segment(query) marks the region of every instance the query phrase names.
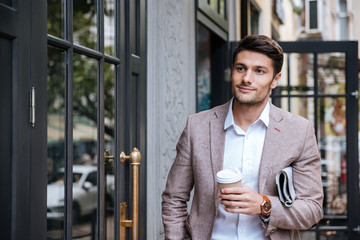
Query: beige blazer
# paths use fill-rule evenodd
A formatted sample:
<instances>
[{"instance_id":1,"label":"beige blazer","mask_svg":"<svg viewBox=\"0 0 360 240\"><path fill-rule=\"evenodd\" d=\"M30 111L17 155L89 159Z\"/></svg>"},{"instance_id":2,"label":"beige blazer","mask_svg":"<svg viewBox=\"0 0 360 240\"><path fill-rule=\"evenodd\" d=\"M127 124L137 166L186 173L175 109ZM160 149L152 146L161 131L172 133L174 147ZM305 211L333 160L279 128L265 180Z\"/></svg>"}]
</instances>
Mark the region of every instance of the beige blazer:
<instances>
[{"instance_id":1,"label":"beige blazer","mask_svg":"<svg viewBox=\"0 0 360 240\"><path fill-rule=\"evenodd\" d=\"M266 134L260 167L259 180L259 193L267 195L272 202L272 210L269 223L263 225L266 230L266 235L273 239L300 239L298 229L309 229L323 217L323 193L320 168L320 158L313 127L310 121L280 109L271 104L269 125ZM165 239L183 239L206 240L211 238L219 203L218 190L215 178L217 172L222 169L223 165L225 136L224 125L230 102L212 109L192 115L188 118L186 126L177 145L177 154L168 176L166 187L162 195L162 216L165 234ZM278 199L275 177L280 170L291 165L293 169L293 177L296 199L292 207L287 208ZM190 214L187 210L187 203L190 198L190 192L194 187L194 194Z\"/></svg>"}]
</instances>

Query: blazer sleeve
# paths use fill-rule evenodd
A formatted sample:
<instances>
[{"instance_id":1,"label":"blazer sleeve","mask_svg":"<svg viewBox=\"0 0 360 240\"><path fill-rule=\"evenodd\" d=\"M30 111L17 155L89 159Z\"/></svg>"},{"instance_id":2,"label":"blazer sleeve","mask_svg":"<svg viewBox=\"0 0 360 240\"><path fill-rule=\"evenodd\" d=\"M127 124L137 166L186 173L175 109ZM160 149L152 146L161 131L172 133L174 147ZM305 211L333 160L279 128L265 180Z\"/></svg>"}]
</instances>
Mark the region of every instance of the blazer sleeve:
<instances>
[{"instance_id":1,"label":"blazer sleeve","mask_svg":"<svg viewBox=\"0 0 360 240\"><path fill-rule=\"evenodd\" d=\"M176 148L177 154L174 162L169 172L166 187L162 194L162 218L164 226L165 235L165 239L185 239L189 237L188 231L186 227L186 221L188 214L187 207L188 209L187 203L190 198L190 194L194 183L192 166L190 142L190 131L191 127L190 118L187 121L186 127L182 133Z\"/></svg>"},{"instance_id":2,"label":"blazer sleeve","mask_svg":"<svg viewBox=\"0 0 360 240\"><path fill-rule=\"evenodd\" d=\"M309 122L308 122L302 149L299 157L292 162L293 174L293 181L296 194L296 199L290 208L286 207L282 204L277 196L268 196L272 204L272 209L270 217L270 220L266 226L266 236L274 232L278 229L308 229L310 228L323 218L323 190L321 178L320 157L314 132L313 125Z\"/></svg>"}]
</instances>

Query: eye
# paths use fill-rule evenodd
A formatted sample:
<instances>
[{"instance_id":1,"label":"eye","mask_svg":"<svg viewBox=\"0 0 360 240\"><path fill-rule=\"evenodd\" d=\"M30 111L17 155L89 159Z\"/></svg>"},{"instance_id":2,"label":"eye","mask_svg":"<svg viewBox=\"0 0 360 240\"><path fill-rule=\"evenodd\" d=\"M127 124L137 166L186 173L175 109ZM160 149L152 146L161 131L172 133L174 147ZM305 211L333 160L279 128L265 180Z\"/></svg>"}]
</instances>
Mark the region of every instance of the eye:
<instances>
[{"instance_id":1,"label":"eye","mask_svg":"<svg viewBox=\"0 0 360 240\"><path fill-rule=\"evenodd\" d=\"M239 72L244 72L246 69L243 67L240 66L235 69Z\"/></svg>"},{"instance_id":2,"label":"eye","mask_svg":"<svg viewBox=\"0 0 360 240\"><path fill-rule=\"evenodd\" d=\"M260 74L264 74L265 72L265 71L261 69L258 69L257 68L256 73Z\"/></svg>"}]
</instances>

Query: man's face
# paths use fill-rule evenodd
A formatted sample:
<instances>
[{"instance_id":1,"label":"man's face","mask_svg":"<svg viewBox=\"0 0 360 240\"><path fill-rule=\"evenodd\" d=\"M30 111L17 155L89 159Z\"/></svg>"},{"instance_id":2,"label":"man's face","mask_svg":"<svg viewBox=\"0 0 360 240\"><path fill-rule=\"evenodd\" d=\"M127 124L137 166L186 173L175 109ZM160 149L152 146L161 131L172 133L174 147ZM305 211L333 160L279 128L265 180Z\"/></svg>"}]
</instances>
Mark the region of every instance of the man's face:
<instances>
[{"instance_id":1,"label":"man's face","mask_svg":"<svg viewBox=\"0 0 360 240\"><path fill-rule=\"evenodd\" d=\"M242 104L260 104L268 100L271 90L275 88L277 85L281 75L279 72L273 79L274 70L273 66L272 61L269 57L264 54L246 50L242 50L244 51L239 52L236 58L232 71L232 91L236 101Z\"/></svg>"}]
</instances>

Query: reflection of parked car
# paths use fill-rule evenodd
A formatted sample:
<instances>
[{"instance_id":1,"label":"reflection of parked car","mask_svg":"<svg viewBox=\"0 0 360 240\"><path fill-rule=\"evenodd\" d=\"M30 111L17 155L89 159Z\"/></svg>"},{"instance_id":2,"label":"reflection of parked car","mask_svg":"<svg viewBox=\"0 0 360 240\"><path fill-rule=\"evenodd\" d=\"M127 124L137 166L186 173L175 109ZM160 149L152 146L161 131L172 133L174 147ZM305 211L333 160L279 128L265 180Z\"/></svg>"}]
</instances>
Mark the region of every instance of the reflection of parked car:
<instances>
[{"instance_id":1,"label":"reflection of parked car","mask_svg":"<svg viewBox=\"0 0 360 240\"><path fill-rule=\"evenodd\" d=\"M74 222L78 221L80 217L93 213L97 206L97 167L93 166L85 166L77 165L73 167L73 216ZM48 220L61 220L64 215L64 170L62 167L49 181L47 187L47 216ZM107 199L109 204L112 204L114 184L114 175L107 176Z\"/></svg>"}]
</instances>

